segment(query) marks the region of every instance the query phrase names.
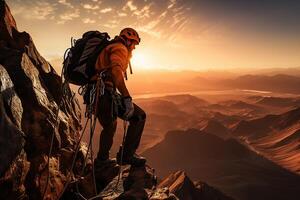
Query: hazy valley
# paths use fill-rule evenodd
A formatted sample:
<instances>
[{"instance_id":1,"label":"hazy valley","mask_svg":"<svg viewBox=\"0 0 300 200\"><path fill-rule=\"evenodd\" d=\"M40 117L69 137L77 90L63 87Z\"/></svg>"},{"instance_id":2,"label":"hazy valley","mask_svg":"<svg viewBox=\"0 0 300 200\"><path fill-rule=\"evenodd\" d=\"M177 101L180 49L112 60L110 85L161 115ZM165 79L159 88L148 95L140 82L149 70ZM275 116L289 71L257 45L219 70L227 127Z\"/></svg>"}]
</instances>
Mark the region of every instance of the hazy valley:
<instances>
[{"instance_id":1,"label":"hazy valley","mask_svg":"<svg viewBox=\"0 0 300 200\"><path fill-rule=\"evenodd\" d=\"M227 89L219 88L207 90L201 89L188 92L173 92L173 87L161 85L166 88L158 93L149 92L142 94L136 92L134 101L147 112L147 121L139 150L149 160L149 164L158 169L157 174L161 177L166 176L170 171L183 170L194 180L205 180L214 187L219 189L228 195L237 199L297 199L300 189L299 167L300 163L299 141L300 121L300 97L296 92L299 86L288 82L283 84L291 84L295 89L292 93L286 92L278 92L278 88L289 87L282 85L281 78L286 76L281 76L274 75L271 79L279 78L276 90L271 88L272 84L265 88L257 87L231 87ZM122 138L122 121L119 121L118 131L115 138L115 143L112 149L112 157L114 157ZM101 129L99 126L94 136L98 137ZM152 82L158 89L159 82ZM205 82L201 82L201 87L205 88ZM93 140L98 144L98 138ZM259 74L258 79L262 80Z\"/></svg>"}]
</instances>

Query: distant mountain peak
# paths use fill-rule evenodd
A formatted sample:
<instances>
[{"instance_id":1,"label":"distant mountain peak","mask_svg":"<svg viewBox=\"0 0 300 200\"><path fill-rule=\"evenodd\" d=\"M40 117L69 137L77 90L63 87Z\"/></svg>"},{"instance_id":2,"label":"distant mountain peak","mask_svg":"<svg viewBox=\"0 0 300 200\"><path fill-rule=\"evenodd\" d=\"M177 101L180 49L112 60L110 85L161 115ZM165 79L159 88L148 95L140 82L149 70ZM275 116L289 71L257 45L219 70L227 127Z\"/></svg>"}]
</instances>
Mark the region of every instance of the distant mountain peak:
<instances>
[{"instance_id":1,"label":"distant mountain peak","mask_svg":"<svg viewBox=\"0 0 300 200\"><path fill-rule=\"evenodd\" d=\"M185 171L180 170L171 174L163 180L162 181L158 186L159 188L168 187L170 191L170 192L174 193L179 199L194 200L192 199L210 200L214 199L223 200L231 200L233 199L223 194L217 190L200 181L197 181L195 185L187 175Z\"/></svg>"}]
</instances>

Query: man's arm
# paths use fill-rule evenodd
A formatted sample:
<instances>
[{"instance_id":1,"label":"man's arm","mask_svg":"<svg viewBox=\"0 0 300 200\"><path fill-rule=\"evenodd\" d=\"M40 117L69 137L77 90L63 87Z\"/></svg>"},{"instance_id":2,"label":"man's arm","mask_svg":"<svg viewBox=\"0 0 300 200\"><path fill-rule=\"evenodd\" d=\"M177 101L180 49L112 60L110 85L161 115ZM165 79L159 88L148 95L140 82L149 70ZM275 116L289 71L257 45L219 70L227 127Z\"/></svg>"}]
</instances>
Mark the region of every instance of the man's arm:
<instances>
[{"instance_id":1,"label":"man's arm","mask_svg":"<svg viewBox=\"0 0 300 200\"><path fill-rule=\"evenodd\" d=\"M126 47L123 44L119 43L115 43L117 44L111 46L110 52L110 56L111 68L112 78L114 82L115 86L124 98L125 97L130 96L129 92L126 86L124 78L124 73L126 70L128 63L128 51Z\"/></svg>"},{"instance_id":2,"label":"man's arm","mask_svg":"<svg viewBox=\"0 0 300 200\"><path fill-rule=\"evenodd\" d=\"M116 66L114 67L112 67L112 77L114 81L114 83L116 87L123 97L127 97L130 96L130 95L125 83L123 72L121 68L122 67Z\"/></svg>"}]
</instances>

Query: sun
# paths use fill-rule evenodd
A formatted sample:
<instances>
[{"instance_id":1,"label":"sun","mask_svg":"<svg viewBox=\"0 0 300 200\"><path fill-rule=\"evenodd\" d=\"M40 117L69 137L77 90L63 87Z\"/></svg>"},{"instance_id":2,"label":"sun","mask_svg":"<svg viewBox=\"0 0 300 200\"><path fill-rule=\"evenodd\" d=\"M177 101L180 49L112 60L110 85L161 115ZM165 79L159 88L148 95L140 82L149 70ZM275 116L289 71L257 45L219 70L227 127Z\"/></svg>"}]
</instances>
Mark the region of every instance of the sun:
<instances>
[{"instance_id":1,"label":"sun","mask_svg":"<svg viewBox=\"0 0 300 200\"><path fill-rule=\"evenodd\" d=\"M133 52L133 54L131 60L132 65L138 68L143 69L149 69L151 67L149 56L143 52L139 51L135 51L137 52Z\"/></svg>"}]
</instances>

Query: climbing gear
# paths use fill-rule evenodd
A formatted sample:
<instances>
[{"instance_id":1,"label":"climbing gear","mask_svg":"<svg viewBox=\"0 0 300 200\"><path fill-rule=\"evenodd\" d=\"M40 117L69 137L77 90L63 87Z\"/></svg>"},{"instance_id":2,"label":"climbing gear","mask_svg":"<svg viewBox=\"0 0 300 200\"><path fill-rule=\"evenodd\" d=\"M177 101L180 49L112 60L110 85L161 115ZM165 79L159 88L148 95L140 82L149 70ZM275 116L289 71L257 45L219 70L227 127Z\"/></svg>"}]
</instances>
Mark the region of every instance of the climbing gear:
<instances>
[{"instance_id":1,"label":"climbing gear","mask_svg":"<svg viewBox=\"0 0 300 200\"><path fill-rule=\"evenodd\" d=\"M90 151L90 158L92 162L92 173L94 189L96 194L97 194L94 165L93 161L92 140L95 129L96 123L96 116L98 104L98 100L100 96L104 94L104 87L103 74L106 72L104 71L97 75L97 81L91 87L93 88L88 92L90 92L89 97L89 104L86 105L86 110L85 115L87 118L85 125L79 140L77 143L75 152L70 170L67 176L67 181L61 193L60 194L59 199L61 198L66 189L70 183L71 182L70 177L74 167L77 156L82 138L88 123L90 124L90 138L86 155L83 163L81 175L84 173L85 168L87 161L88 156ZM86 91L87 86L83 86L80 90L82 95L82 91ZM77 185L78 181L76 181ZM77 190L79 190L78 188L77 186Z\"/></svg>"},{"instance_id":2,"label":"climbing gear","mask_svg":"<svg viewBox=\"0 0 300 200\"><path fill-rule=\"evenodd\" d=\"M122 176L122 164L123 150L121 153L120 160L119 162L121 163L118 175L117 181L113 190L113 193L117 193L118 187L119 184ZM87 200L91 200L96 199L101 197L102 198L107 196L103 196L101 193L89 198L86 198L80 193L79 188L77 183L76 188L77 186L77 192L76 194L82 199ZM124 131L123 140L122 144L124 145L125 140L127 133L128 122L126 121L124 121L123 125ZM102 163L100 162L95 160L95 163L96 165L100 163L101 165ZM109 160L105 162L114 162L116 161L114 160ZM102 161L104 162L106 161Z\"/></svg>"},{"instance_id":3,"label":"climbing gear","mask_svg":"<svg viewBox=\"0 0 300 200\"><path fill-rule=\"evenodd\" d=\"M63 98L66 94L67 92L67 88L68 84L65 82L63 82L61 89L62 89L62 93L61 98L60 97L58 108L55 117L55 122L52 133L51 137L50 146L47 159L47 175L46 184L44 190L42 194L42 200L44 199L48 186L50 177L50 157L52 154L53 146L55 135L55 129L57 128L58 124L58 118L60 109L63 104ZM74 96L71 98L72 99Z\"/></svg>"},{"instance_id":4,"label":"climbing gear","mask_svg":"<svg viewBox=\"0 0 300 200\"><path fill-rule=\"evenodd\" d=\"M126 136L127 135L128 125L129 122L124 120L123 124L124 128L124 131L122 143L119 148L119 150L116 156L117 162L120 166L128 164L134 166L138 167L141 166L145 165L146 161L147 160L143 157L136 155L138 154L132 155L125 155L124 152L124 148Z\"/></svg>"},{"instance_id":5,"label":"climbing gear","mask_svg":"<svg viewBox=\"0 0 300 200\"><path fill-rule=\"evenodd\" d=\"M101 159L97 158L94 160L94 164L97 166L101 166L111 164L115 164L116 163L116 159L106 158L108 159Z\"/></svg>"},{"instance_id":6,"label":"climbing gear","mask_svg":"<svg viewBox=\"0 0 300 200\"><path fill-rule=\"evenodd\" d=\"M126 39L133 40L137 42L137 44L139 44L141 40L137 32L137 31L132 28L125 28L122 30L121 31L119 35L122 37L125 37Z\"/></svg>"},{"instance_id":7,"label":"climbing gear","mask_svg":"<svg viewBox=\"0 0 300 200\"><path fill-rule=\"evenodd\" d=\"M55 130L57 127L59 123L58 118L60 109L64 102L64 101L62 100L67 98L63 98L67 96L68 92L72 92L70 90L68 81L66 79L65 80L63 75L65 70L63 67L61 74L61 84L62 82L61 91L62 93L60 98L59 101L58 108L55 117L55 122L51 137L50 146L48 154L47 163L47 175L46 184L44 190L42 194L42 200L46 197L45 196L49 183L50 175L50 158L52 154L53 148L54 139L55 135ZM85 130L86 126L86 123L82 132L78 143L76 149L74 158L75 157L76 159L79 148L79 143L81 142L83 134ZM74 92L69 100L72 101L75 96ZM73 170L74 163L72 164L72 168ZM64 59L66 58L64 54Z\"/></svg>"},{"instance_id":8,"label":"climbing gear","mask_svg":"<svg viewBox=\"0 0 300 200\"><path fill-rule=\"evenodd\" d=\"M126 157L128 156L123 156L122 163L120 163L119 153L118 155L117 153L117 162L120 166L121 164L123 165L127 165L127 164L132 166L139 167L144 166L146 162L146 159L143 157L136 154Z\"/></svg>"},{"instance_id":9,"label":"climbing gear","mask_svg":"<svg viewBox=\"0 0 300 200\"><path fill-rule=\"evenodd\" d=\"M97 58L101 51L103 49L108 45L117 41L109 41L110 37L107 33L103 33L96 31L90 31L83 34L82 38L78 40L71 39L71 47L65 51L62 73L62 83L67 85L70 83L81 86L78 91L79 94L83 95L86 105L86 110L85 115L87 119L79 140L76 145L75 152L72 162L71 168L67 176L65 185L59 196L59 200L61 198L69 184L72 182L76 182L77 193L80 198L87 199L79 192L78 180L81 179L84 172L89 155L92 162L92 177L96 196L92 197L91 199L96 198L98 194L96 186L94 163L93 154L92 139L94 134L98 110L99 97L103 95L106 89L104 79L106 70L101 71L101 73L97 74L97 81L91 81L91 79L96 73L94 68ZM86 155L83 162L82 171L79 177L75 177L75 181L71 180L71 178L82 138L88 123L90 124L90 138ZM130 98L122 100L121 96L113 89L112 93L114 107L112 115L117 116L118 111L127 112L126 119L127 121L134 108L132 103L132 99ZM138 43L140 42L140 38L135 30L128 28L121 31L120 35ZM128 122L124 120L124 136L122 145L124 145L125 139L127 132L127 124ZM122 170L120 167L116 189L122 174ZM49 158L51 154L53 142L52 141L48 159L48 171L49 169ZM122 154L119 158L119 162L122 166L123 154L123 149ZM136 163L133 159L129 161L127 157L125 161L132 164ZM49 177L48 176L46 187L43 195L43 199L47 189ZM129 64L131 75L132 71L131 64Z\"/></svg>"},{"instance_id":10,"label":"climbing gear","mask_svg":"<svg viewBox=\"0 0 300 200\"><path fill-rule=\"evenodd\" d=\"M125 110L124 115L123 113L123 118L127 120L132 116L134 111L134 107L132 101L132 99L129 95L128 97L124 97L122 98Z\"/></svg>"},{"instance_id":11,"label":"climbing gear","mask_svg":"<svg viewBox=\"0 0 300 200\"><path fill-rule=\"evenodd\" d=\"M118 185L122 176L122 168L121 168L123 164L123 156L124 152L123 147L125 143L125 139L127 134L128 124L128 122L124 120L123 123L123 136L122 143L120 147L120 148L121 151L119 151L120 153L119 159L117 155L117 162L120 166L120 168L118 176L117 182L114 189L116 190L118 189Z\"/></svg>"},{"instance_id":12,"label":"climbing gear","mask_svg":"<svg viewBox=\"0 0 300 200\"><path fill-rule=\"evenodd\" d=\"M110 37L107 32L102 33L98 31L89 31L83 34L82 38L75 40L71 39L71 48L68 48L65 52L65 58L63 64L63 71L64 71L63 75L66 80L70 83L81 86L89 83L92 76L96 73L94 68L97 58L100 53L106 46L110 44Z\"/></svg>"}]
</instances>

